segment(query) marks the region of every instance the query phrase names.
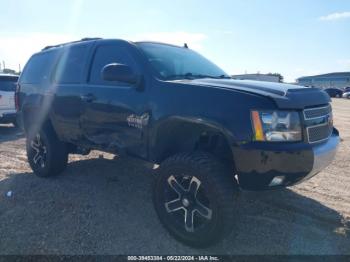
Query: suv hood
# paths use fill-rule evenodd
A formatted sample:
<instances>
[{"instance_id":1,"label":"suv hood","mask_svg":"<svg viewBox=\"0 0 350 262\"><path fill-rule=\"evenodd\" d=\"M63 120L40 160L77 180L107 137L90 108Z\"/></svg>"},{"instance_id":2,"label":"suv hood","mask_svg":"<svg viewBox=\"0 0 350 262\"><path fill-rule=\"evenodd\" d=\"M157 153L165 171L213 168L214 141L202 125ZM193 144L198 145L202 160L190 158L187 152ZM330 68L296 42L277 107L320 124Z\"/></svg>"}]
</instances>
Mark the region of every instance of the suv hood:
<instances>
[{"instance_id":1,"label":"suv hood","mask_svg":"<svg viewBox=\"0 0 350 262\"><path fill-rule=\"evenodd\" d=\"M271 98L277 105L280 109L303 109L306 107L310 107L330 103L330 98L327 93L317 88L310 88L296 85L277 83L266 82L246 80L220 79L213 79L205 78L207 79L186 80L176 81L184 84L197 85L230 90L235 90L260 95Z\"/></svg>"}]
</instances>

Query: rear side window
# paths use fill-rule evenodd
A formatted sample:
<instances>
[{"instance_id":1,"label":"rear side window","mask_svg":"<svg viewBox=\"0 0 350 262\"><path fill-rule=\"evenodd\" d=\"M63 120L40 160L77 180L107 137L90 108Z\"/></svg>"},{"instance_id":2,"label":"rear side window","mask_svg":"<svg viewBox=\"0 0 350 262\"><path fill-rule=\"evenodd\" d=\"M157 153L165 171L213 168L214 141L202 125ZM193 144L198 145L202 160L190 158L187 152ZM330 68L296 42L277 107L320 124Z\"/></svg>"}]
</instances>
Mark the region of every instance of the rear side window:
<instances>
[{"instance_id":1,"label":"rear side window","mask_svg":"<svg viewBox=\"0 0 350 262\"><path fill-rule=\"evenodd\" d=\"M51 52L48 53L38 54L31 57L31 58L26 65L21 77L21 82L24 83L40 83L44 80L48 79L49 77L50 69L50 65L52 65L55 55Z\"/></svg>"},{"instance_id":2,"label":"rear side window","mask_svg":"<svg viewBox=\"0 0 350 262\"><path fill-rule=\"evenodd\" d=\"M101 72L104 66L111 63L115 63L124 64L130 66L137 73L136 64L132 58L126 48L119 45L113 44L115 45L109 44L111 45L102 45L97 48L94 57L91 69L90 79L90 83L95 84L101 84L112 85L116 83L108 81L103 80L101 76Z\"/></svg>"},{"instance_id":3,"label":"rear side window","mask_svg":"<svg viewBox=\"0 0 350 262\"><path fill-rule=\"evenodd\" d=\"M85 66L86 57L88 49L88 45L80 45L78 46L72 46L65 49L57 65L54 80L57 83L80 83Z\"/></svg>"},{"instance_id":4,"label":"rear side window","mask_svg":"<svg viewBox=\"0 0 350 262\"><path fill-rule=\"evenodd\" d=\"M16 88L16 84L18 79L16 78L0 78L0 91L14 92Z\"/></svg>"}]
</instances>

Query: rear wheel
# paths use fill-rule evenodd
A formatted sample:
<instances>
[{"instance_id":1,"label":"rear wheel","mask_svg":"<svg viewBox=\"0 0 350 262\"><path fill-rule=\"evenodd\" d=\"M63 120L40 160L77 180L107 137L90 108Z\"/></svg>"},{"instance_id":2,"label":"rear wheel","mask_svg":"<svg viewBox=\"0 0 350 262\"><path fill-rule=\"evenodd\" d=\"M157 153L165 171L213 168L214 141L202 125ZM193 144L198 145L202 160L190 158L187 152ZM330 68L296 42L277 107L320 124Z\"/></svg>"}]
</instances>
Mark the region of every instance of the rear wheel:
<instances>
[{"instance_id":1,"label":"rear wheel","mask_svg":"<svg viewBox=\"0 0 350 262\"><path fill-rule=\"evenodd\" d=\"M51 126L48 126L43 128L35 134L28 135L26 143L27 155L28 161L32 169L37 176L42 177L46 177L53 176L58 174L64 170L67 164L68 160L68 154L67 149L65 143L61 142L57 137Z\"/></svg>"},{"instance_id":2,"label":"rear wheel","mask_svg":"<svg viewBox=\"0 0 350 262\"><path fill-rule=\"evenodd\" d=\"M213 156L207 153L201 152L179 154L169 158L160 165L158 176L154 190L154 205L161 222L170 233L177 239L191 246L200 247L205 247L214 244L226 235L231 232L235 217L235 208L237 192L237 187L230 170Z\"/></svg>"}]
</instances>

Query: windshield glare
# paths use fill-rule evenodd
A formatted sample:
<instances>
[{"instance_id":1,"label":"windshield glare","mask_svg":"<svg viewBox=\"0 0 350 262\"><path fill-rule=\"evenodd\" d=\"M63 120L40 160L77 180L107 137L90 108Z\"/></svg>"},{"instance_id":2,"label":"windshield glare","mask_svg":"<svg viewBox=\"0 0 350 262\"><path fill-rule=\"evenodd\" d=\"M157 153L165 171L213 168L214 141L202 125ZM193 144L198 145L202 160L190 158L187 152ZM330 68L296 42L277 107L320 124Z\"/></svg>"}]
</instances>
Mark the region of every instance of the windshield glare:
<instances>
[{"instance_id":1,"label":"windshield glare","mask_svg":"<svg viewBox=\"0 0 350 262\"><path fill-rule=\"evenodd\" d=\"M199 54L187 48L178 47L164 44L148 43L138 43L139 46L145 54L149 62L158 74L160 78L167 80L176 79L183 79L185 78L189 79L209 77L216 78L229 78L229 76L221 69L213 63Z\"/></svg>"}]
</instances>

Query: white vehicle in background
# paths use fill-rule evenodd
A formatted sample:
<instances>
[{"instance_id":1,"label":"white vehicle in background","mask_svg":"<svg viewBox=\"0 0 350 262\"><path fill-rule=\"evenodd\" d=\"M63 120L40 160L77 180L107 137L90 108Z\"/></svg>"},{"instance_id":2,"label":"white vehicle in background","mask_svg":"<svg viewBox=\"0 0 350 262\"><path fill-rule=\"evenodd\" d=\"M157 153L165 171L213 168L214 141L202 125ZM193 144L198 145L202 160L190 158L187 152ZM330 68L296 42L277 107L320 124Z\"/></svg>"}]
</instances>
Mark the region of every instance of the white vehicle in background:
<instances>
[{"instance_id":1,"label":"white vehicle in background","mask_svg":"<svg viewBox=\"0 0 350 262\"><path fill-rule=\"evenodd\" d=\"M16 126L17 125L16 118L16 113L14 97L16 86L16 84L18 80L18 76L14 75L6 74L0 74L0 123L12 123Z\"/></svg>"},{"instance_id":2,"label":"white vehicle in background","mask_svg":"<svg viewBox=\"0 0 350 262\"><path fill-rule=\"evenodd\" d=\"M345 98L350 99L350 91L343 93L342 97Z\"/></svg>"}]
</instances>

